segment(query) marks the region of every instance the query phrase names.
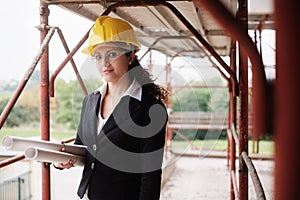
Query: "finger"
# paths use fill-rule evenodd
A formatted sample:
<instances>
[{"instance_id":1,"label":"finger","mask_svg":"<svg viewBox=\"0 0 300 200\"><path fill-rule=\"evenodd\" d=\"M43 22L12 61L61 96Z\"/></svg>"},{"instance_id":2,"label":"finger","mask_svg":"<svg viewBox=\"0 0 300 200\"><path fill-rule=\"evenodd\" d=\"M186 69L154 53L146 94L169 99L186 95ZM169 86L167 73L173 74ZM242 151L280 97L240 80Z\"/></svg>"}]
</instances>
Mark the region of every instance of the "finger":
<instances>
[{"instance_id":1,"label":"finger","mask_svg":"<svg viewBox=\"0 0 300 200\"><path fill-rule=\"evenodd\" d=\"M72 167L74 167L74 165L75 161L72 159L69 161L69 165Z\"/></svg>"}]
</instances>

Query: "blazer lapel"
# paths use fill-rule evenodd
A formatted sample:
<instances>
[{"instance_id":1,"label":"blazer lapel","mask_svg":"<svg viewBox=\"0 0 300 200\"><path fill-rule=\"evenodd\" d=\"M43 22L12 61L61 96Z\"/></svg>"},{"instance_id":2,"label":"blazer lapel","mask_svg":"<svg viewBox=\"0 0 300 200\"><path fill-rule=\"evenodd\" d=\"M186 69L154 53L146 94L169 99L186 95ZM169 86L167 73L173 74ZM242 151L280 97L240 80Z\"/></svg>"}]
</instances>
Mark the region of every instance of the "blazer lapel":
<instances>
[{"instance_id":1,"label":"blazer lapel","mask_svg":"<svg viewBox=\"0 0 300 200\"><path fill-rule=\"evenodd\" d=\"M103 132L106 133L108 132L115 127L121 124L122 123L126 122L127 119L129 119L133 118L135 113L139 110L140 110L141 106L140 101L129 96L123 96L120 101L113 111L109 118L102 129Z\"/></svg>"},{"instance_id":2,"label":"blazer lapel","mask_svg":"<svg viewBox=\"0 0 300 200\"><path fill-rule=\"evenodd\" d=\"M99 93L94 94L96 95L92 95L91 101L90 103L91 107L89 109L89 119L90 127L92 127L91 131L89 132L92 134L93 138L96 138L97 134L97 127L98 113L100 102L101 94Z\"/></svg>"}]
</instances>

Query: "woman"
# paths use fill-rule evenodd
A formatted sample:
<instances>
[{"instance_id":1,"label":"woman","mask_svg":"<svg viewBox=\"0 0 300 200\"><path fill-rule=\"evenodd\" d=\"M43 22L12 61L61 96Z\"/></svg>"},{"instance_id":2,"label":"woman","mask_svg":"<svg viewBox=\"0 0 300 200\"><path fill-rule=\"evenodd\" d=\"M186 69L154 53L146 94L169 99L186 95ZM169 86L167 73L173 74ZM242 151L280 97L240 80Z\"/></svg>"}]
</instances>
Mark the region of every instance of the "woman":
<instances>
[{"instance_id":1,"label":"woman","mask_svg":"<svg viewBox=\"0 0 300 200\"><path fill-rule=\"evenodd\" d=\"M107 16L101 16L96 20L89 37L89 46L83 52L93 56L100 73L105 83L99 89L84 98L75 144L84 145L88 148L84 169L78 191L79 198L86 197L91 200L158 200L160 195L161 177L161 169L163 154L167 116L166 110L162 102L166 100L166 94L165 90L154 84L149 75L140 65L135 54L139 50L140 46L133 29L127 22L120 19ZM70 168L73 164L71 160L69 163L57 165L61 168Z\"/></svg>"}]
</instances>

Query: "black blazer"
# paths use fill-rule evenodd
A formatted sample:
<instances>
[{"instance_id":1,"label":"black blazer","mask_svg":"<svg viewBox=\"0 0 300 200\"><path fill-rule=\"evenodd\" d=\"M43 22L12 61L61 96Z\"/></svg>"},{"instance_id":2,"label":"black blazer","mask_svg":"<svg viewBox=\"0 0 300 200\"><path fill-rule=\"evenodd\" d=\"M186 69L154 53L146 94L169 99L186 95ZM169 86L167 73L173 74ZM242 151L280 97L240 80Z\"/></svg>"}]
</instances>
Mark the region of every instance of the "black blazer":
<instances>
[{"instance_id":1,"label":"black blazer","mask_svg":"<svg viewBox=\"0 0 300 200\"><path fill-rule=\"evenodd\" d=\"M165 138L165 132L167 117L167 112L162 102L149 95L143 88L141 101L128 96L123 96L107 121L99 135L97 135L97 114L99 110L99 104L101 96L100 92L91 94L85 97L81 112L81 117L78 128L75 144L86 145L88 150L86 157L85 165L77 194L81 199L88 188L88 196L90 200L158 200L160 195L161 177L161 167L162 163Z\"/></svg>"}]
</instances>

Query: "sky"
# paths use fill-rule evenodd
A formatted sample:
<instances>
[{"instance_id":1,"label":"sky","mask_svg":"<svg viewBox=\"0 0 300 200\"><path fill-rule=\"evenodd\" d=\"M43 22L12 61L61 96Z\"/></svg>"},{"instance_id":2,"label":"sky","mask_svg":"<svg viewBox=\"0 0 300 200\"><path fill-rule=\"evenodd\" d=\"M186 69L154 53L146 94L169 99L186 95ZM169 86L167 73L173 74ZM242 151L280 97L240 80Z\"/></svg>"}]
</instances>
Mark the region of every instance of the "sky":
<instances>
[{"instance_id":1,"label":"sky","mask_svg":"<svg viewBox=\"0 0 300 200\"><path fill-rule=\"evenodd\" d=\"M1 28L0 47L0 80L9 80L13 79L17 80L21 80L32 62L38 51L40 38L39 31L35 28L39 23L39 0L18 0L14 1L2 1L0 9L0 24ZM72 49L89 29L93 23L92 21L81 17L71 12L65 10L57 6L49 6L50 10L49 21L49 25L59 27L62 31L66 39L69 49ZM55 33L50 43L49 50L49 67L51 71L54 71L62 62L66 55L65 51L62 46L57 33ZM274 44L275 37L274 33L263 32L264 47L262 52L266 55L264 61L265 65L274 65L275 61L274 52L275 45ZM75 79L76 77L70 64L67 64L60 74L59 76L66 80ZM86 60L87 56L79 52L77 52L74 58L76 64L79 69ZM156 63L160 63L159 59L166 59L160 57ZM38 64L35 69L39 69L40 65Z\"/></svg>"},{"instance_id":2,"label":"sky","mask_svg":"<svg viewBox=\"0 0 300 200\"><path fill-rule=\"evenodd\" d=\"M2 30L0 38L0 80L9 80L13 79L17 80L21 80L32 63L39 49L40 43L40 34L36 26L39 25L39 0L18 0L14 1L3 1L0 8L0 25ZM87 19L79 16L76 14L54 5L50 6L49 25L59 27L63 33L70 50L72 50L75 46L89 29L93 25L93 21ZM49 66L51 72L55 71L65 58L66 53L56 32L50 41L49 50ZM67 64L61 72L58 77L62 78L66 80L77 79L71 65ZM88 57L80 52L77 52L73 58L78 69L80 71L82 66L86 61ZM142 48L143 51L138 52L140 56L145 52L146 48ZM165 60L161 55L156 54L157 58ZM39 69L40 65L39 62L35 69ZM87 46L87 42L79 50Z\"/></svg>"},{"instance_id":3,"label":"sky","mask_svg":"<svg viewBox=\"0 0 300 200\"><path fill-rule=\"evenodd\" d=\"M40 34L36 26L39 25L39 0L18 0L14 1L2 1L0 9L0 24L1 28L0 47L0 80L6 80L13 79L20 80L31 65L35 56L36 56L40 45ZM72 49L88 30L92 25L93 21L80 17L73 13L67 11L57 6L50 6L49 25L60 27L65 37L70 50ZM65 57L66 55L57 33L55 33L50 43L49 49L50 55L50 70L54 70L58 67ZM62 70L62 76L71 77L69 78L75 77L73 71L69 70L72 66L66 66L66 70ZM86 55L79 55L82 53L79 53L75 61L79 65L86 59ZM40 65L39 64L35 67L38 69Z\"/></svg>"}]
</instances>

